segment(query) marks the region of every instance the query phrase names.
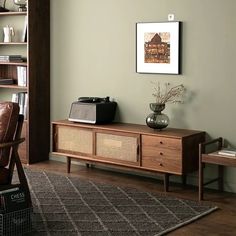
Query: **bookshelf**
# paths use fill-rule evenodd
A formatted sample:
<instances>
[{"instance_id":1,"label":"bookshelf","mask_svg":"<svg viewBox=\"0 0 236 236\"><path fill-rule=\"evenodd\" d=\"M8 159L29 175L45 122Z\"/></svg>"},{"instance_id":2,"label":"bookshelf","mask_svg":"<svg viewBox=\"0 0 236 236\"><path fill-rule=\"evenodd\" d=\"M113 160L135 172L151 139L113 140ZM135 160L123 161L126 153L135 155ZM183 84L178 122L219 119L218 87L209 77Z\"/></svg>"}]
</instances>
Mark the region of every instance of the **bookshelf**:
<instances>
[{"instance_id":1,"label":"bookshelf","mask_svg":"<svg viewBox=\"0 0 236 236\"><path fill-rule=\"evenodd\" d=\"M38 1L32 0L27 0L27 12L18 12L16 6L12 3L7 8L11 11L7 12L0 12L0 28L3 29L7 24L15 29L15 35L12 40L12 42L3 42L3 36L0 40L0 55L21 55L24 61L20 62L8 62L0 61L0 78L10 78L14 80L14 84L0 84L0 101L7 101L12 100L12 94L23 93L27 93L28 100L27 105L27 110L23 127L22 134L27 140L19 146L19 152L22 163L31 164L42 161L47 160L50 149L50 0L42 0ZM26 86L18 86L18 80L17 67L26 67L26 72L27 82ZM26 42L22 42L22 36L24 29L25 21L27 21L27 31Z\"/></svg>"}]
</instances>

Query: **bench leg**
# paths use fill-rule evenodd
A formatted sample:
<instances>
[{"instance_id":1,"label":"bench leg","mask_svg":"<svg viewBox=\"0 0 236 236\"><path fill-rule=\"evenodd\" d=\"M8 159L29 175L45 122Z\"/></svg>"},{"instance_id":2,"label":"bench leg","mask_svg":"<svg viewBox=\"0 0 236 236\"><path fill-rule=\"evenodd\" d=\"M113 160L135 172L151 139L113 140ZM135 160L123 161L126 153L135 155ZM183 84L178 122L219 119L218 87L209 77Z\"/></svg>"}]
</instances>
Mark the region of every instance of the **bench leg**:
<instances>
[{"instance_id":1,"label":"bench leg","mask_svg":"<svg viewBox=\"0 0 236 236\"><path fill-rule=\"evenodd\" d=\"M224 171L224 166L220 165L218 167L218 176L219 174L218 187L219 191L224 191L223 177Z\"/></svg>"},{"instance_id":2,"label":"bench leg","mask_svg":"<svg viewBox=\"0 0 236 236\"><path fill-rule=\"evenodd\" d=\"M204 179L203 172L203 166L202 162L199 162L199 177L198 175L199 183L199 201L203 200L203 177Z\"/></svg>"},{"instance_id":3,"label":"bench leg","mask_svg":"<svg viewBox=\"0 0 236 236\"><path fill-rule=\"evenodd\" d=\"M67 173L70 173L71 165L71 157L68 157L67 155Z\"/></svg>"}]
</instances>

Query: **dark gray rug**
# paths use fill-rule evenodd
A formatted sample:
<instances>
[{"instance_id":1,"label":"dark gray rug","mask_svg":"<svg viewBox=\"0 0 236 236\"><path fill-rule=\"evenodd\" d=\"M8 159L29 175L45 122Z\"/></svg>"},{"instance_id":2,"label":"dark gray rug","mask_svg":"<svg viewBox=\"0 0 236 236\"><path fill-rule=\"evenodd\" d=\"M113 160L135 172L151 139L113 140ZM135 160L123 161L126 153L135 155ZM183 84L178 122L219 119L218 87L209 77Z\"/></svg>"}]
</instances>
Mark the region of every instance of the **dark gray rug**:
<instances>
[{"instance_id":1,"label":"dark gray rug","mask_svg":"<svg viewBox=\"0 0 236 236\"><path fill-rule=\"evenodd\" d=\"M217 209L211 206L193 201L180 199L160 194L156 194L145 192L132 188L115 186L82 179L78 177L67 177L52 173L35 171L27 169L26 174L29 182L33 204L33 215L32 219L33 225L33 231L32 235L59 235L100 236L152 236L163 235L173 230L191 222Z\"/></svg>"}]
</instances>

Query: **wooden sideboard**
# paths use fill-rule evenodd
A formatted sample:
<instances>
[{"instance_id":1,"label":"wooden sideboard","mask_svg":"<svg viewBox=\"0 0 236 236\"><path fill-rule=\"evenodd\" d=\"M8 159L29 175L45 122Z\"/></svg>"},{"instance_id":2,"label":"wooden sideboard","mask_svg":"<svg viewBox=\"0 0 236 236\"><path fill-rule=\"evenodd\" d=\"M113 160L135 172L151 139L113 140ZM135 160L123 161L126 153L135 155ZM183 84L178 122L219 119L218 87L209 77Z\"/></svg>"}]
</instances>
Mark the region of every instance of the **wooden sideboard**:
<instances>
[{"instance_id":1,"label":"wooden sideboard","mask_svg":"<svg viewBox=\"0 0 236 236\"><path fill-rule=\"evenodd\" d=\"M188 173L198 170L198 165L199 143L205 142L205 132L192 130L182 129L167 128L163 130L155 130L143 125L119 123L115 123L100 125L95 125L79 123L74 123L66 120L52 122L52 154L54 154L67 157L67 172L70 173L71 159L75 159L86 162L88 164L104 164L127 169L139 171L157 172L164 175L164 189L168 192L169 182L169 175L171 174L183 176L184 183L187 180L185 178Z\"/></svg>"}]
</instances>

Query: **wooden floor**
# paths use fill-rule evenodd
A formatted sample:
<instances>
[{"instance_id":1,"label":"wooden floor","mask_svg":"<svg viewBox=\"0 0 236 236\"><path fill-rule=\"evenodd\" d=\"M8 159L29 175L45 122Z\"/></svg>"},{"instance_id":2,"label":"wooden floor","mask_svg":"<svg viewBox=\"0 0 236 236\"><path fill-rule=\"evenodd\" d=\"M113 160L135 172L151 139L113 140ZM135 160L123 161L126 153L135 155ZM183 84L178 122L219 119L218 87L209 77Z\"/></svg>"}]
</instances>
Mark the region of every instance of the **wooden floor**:
<instances>
[{"instance_id":1,"label":"wooden floor","mask_svg":"<svg viewBox=\"0 0 236 236\"><path fill-rule=\"evenodd\" d=\"M205 236L229 235L231 236L236 235L236 194L224 193L219 193L215 191L206 190L204 195L207 202L218 206L220 209L188 225L174 231L167 235L181 236L185 235L196 236L194 235ZM86 168L86 166L76 165L72 165L71 172L69 175L77 176L88 179L109 183L113 183L121 185L131 186L143 190L154 192L163 192L163 187L162 182L155 179L125 174L94 168ZM67 175L66 170L66 163L51 161L47 161L27 166L29 168L62 173L61 174ZM173 196L196 200L198 199L198 193L196 188L188 186L184 189L182 187L171 184L169 194Z\"/></svg>"}]
</instances>

